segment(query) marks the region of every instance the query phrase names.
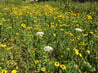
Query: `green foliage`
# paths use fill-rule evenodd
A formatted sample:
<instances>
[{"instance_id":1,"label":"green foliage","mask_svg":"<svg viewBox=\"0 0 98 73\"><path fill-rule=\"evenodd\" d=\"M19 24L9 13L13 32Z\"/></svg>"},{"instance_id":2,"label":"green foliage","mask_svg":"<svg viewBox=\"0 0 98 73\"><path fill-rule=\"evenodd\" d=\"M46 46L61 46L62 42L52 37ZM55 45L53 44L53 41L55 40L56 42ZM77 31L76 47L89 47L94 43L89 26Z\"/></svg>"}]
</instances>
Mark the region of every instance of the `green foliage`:
<instances>
[{"instance_id":1,"label":"green foliage","mask_svg":"<svg viewBox=\"0 0 98 73\"><path fill-rule=\"evenodd\" d=\"M67 2L66 5L58 5L54 7L53 7L46 2L44 3L38 3L38 2L31 4L27 2L20 5L9 4L6 6L0 6L0 32L1 30L0 41L0 71L6 70L10 73L12 70L16 70L20 73L43 73L41 72L50 73L84 73L82 72L88 73L93 72L93 73L97 72L97 67L98 61L97 63L98 57L97 52L98 44L97 46L98 38L98 28L96 15L96 11L95 11L91 8L90 10L89 7L86 11L82 9L82 10L78 8L75 9L75 5L72 6L72 2ZM44 49L45 46L50 46L54 49L49 52ZM39 36L38 37L37 32L44 32L44 35ZM79 28L83 31L77 30L75 29ZM56 3L54 2L53 6Z\"/></svg>"}]
</instances>

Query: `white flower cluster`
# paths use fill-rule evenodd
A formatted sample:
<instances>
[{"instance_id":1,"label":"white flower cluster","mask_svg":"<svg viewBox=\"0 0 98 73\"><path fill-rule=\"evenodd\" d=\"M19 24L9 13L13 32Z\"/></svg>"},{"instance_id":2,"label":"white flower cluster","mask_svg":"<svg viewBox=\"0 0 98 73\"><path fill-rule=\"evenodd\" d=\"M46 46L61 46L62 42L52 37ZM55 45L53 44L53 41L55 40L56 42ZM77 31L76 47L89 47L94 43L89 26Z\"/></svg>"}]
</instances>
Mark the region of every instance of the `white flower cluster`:
<instances>
[{"instance_id":1,"label":"white flower cluster","mask_svg":"<svg viewBox=\"0 0 98 73\"><path fill-rule=\"evenodd\" d=\"M80 32L84 31L83 30L79 28L75 28L76 31Z\"/></svg>"},{"instance_id":2,"label":"white flower cluster","mask_svg":"<svg viewBox=\"0 0 98 73\"><path fill-rule=\"evenodd\" d=\"M44 50L49 52L53 50L54 49L50 46L46 46L45 45Z\"/></svg>"},{"instance_id":3,"label":"white flower cluster","mask_svg":"<svg viewBox=\"0 0 98 73\"><path fill-rule=\"evenodd\" d=\"M44 32L37 32L36 35L39 36L43 36L44 34Z\"/></svg>"}]
</instances>

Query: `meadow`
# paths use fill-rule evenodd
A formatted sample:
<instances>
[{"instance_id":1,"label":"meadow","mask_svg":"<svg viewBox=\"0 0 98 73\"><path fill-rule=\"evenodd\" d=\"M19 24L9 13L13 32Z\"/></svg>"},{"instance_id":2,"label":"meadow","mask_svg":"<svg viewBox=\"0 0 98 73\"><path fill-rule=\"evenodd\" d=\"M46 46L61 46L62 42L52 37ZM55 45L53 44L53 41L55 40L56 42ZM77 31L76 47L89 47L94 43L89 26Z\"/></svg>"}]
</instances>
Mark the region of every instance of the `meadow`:
<instances>
[{"instance_id":1,"label":"meadow","mask_svg":"<svg viewBox=\"0 0 98 73\"><path fill-rule=\"evenodd\" d=\"M65 5L50 1L51 2L29 2L27 1L17 5L10 3L9 4L3 3L0 4L0 73L97 73L98 71L98 27L97 4L94 6L90 7L88 7L92 5L90 3L86 9L85 10L85 6L81 4L82 9L78 6L74 6L78 3L74 3L74 5L69 4Z\"/></svg>"}]
</instances>

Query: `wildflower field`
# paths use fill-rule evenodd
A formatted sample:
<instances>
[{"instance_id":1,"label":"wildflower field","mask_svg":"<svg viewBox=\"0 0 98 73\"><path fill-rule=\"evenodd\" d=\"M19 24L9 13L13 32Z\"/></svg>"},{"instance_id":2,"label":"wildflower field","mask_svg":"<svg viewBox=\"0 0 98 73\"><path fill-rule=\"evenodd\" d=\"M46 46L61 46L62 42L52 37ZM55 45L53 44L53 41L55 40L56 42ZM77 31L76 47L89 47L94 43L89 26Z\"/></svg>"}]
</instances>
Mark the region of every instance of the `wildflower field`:
<instances>
[{"instance_id":1,"label":"wildflower field","mask_svg":"<svg viewBox=\"0 0 98 73\"><path fill-rule=\"evenodd\" d=\"M97 73L98 71L98 21L97 23L98 18L96 14L96 12L87 13L86 11L80 12L74 12L74 10L69 9L62 6L58 7L54 7L50 5L46 4L36 3L36 2L31 4L27 2L20 5L9 4L5 5L0 5L0 73Z\"/></svg>"}]
</instances>

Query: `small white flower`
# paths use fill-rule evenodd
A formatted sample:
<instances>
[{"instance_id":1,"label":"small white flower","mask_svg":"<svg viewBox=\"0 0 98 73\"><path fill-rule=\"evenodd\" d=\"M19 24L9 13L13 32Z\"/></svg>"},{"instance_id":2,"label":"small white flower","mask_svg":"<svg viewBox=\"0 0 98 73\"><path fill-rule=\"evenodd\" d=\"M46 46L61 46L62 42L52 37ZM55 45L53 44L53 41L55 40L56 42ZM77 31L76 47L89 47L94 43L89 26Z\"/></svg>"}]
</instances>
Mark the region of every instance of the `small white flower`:
<instances>
[{"instance_id":1,"label":"small white flower","mask_svg":"<svg viewBox=\"0 0 98 73\"><path fill-rule=\"evenodd\" d=\"M43 36L44 34L44 32L37 32L36 35L39 36Z\"/></svg>"},{"instance_id":2,"label":"small white flower","mask_svg":"<svg viewBox=\"0 0 98 73\"><path fill-rule=\"evenodd\" d=\"M82 32L83 30L79 28L75 28L76 31Z\"/></svg>"},{"instance_id":3,"label":"small white flower","mask_svg":"<svg viewBox=\"0 0 98 73\"><path fill-rule=\"evenodd\" d=\"M49 51L53 50L53 48L49 46L45 46L44 49L44 50L49 52Z\"/></svg>"},{"instance_id":4,"label":"small white flower","mask_svg":"<svg viewBox=\"0 0 98 73\"><path fill-rule=\"evenodd\" d=\"M39 0L34 0L37 1Z\"/></svg>"}]
</instances>

